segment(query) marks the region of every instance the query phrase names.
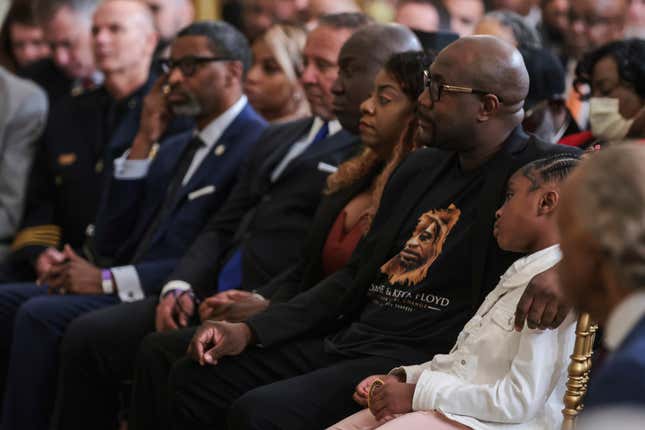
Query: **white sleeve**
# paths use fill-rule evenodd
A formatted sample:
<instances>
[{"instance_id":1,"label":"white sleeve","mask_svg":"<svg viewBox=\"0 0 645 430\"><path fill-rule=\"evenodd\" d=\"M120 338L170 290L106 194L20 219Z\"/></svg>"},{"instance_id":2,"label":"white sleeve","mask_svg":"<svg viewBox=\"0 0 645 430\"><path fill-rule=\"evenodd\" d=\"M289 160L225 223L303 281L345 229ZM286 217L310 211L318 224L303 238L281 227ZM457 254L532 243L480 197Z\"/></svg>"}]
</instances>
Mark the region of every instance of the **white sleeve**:
<instances>
[{"instance_id":1,"label":"white sleeve","mask_svg":"<svg viewBox=\"0 0 645 430\"><path fill-rule=\"evenodd\" d=\"M446 413L470 416L480 420L504 423L520 423L532 419L545 404L558 379L555 371L565 363L559 363L560 351L558 331L567 329L562 327L557 330L531 330L526 328L522 331L517 355L513 359L510 370L504 377L492 384L473 384L446 373L429 370L423 371L417 383L413 399L413 410L439 410Z\"/></svg>"},{"instance_id":2,"label":"white sleeve","mask_svg":"<svg viewBox=\"0 0 645 430\"><path fill-rule=\"evenodd\" d=\"M166 293L173 290L188 291L192 289L191 285L185 281L177 280L173 280L167 283L166 283L162 290L160 294L160 298L163 298Z\"/></svg>"},{"instance_id":3,"label":"white sleeve","mask_svg":"<svg viewBox=\"0 0 645 430\"><path fill-rule=\"evenodd\" d=\"M411 384L415 384L418 380L421 375L426 369L430 368L431 361L418 365L402 366L392 369L389 374L397 376L405 376L405 382Z\"/></svg>"},{"instance_id":4,"label":"white sleeve","mask_svg":"<svg viewBox=\"0 0 645 430\"><path fill-rule=\"evenodd\" d=\"M119 298L124 302L131 302L141 300L145 297L135 266L128 266L114 267L110 269L115 282Z\"/></svg>"},{"instance_id":5,"label":"white sleeve","mask_svg":"<svg viewBox=\"0 0 645 430\"><path fill-rule=\"evenodd\" d=\"M122 180L129 180L140 179L146 176L147 174L152 160L150 158L133 160L127 159L129 153L129 149L120 157L114 160L114 178Z\"/></svg>"}]
</instances>

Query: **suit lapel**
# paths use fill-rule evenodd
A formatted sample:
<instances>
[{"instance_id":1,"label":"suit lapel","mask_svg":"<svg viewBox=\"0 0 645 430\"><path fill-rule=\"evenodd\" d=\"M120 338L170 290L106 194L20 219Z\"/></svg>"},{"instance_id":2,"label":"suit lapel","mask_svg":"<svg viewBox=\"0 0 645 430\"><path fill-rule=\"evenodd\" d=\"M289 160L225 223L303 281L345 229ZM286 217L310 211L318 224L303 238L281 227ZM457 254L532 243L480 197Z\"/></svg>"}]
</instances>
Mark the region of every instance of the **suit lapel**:
<instances>
[{"instance_id":1,"label":"suit lapel","mask_svg":"<svg viewBox=\"0 0 645 430\"><path fill-rule=\"evenodd\" d=\"M358 137L345 130L340 130L340 131L329 137L318 142L314 145L306 149L304 153L292 160L286 167L280 176L279 180L288 176L289 173L301 163L314 159L321 158L323 155L337 151L343 148L354 144L358 138Z\"/></svg>"},{"instance_id":2,"label":"suit lapel","mask_svg":"<svg viewBox=\"0 0 645 430\"><path fill-rule=\"evenodd\" d=\"M276 136L276 139L282 139L284 140L265 161L260 167L258 177L265 178L267 183L270 183L270 177L273 170L277 165L286 155L294 143L295 143L301 139L305 138L313 123L314 119L312 118L307 118L307 119L295 122L288 128L285 126L281 136Z\"/></svg>"},{"instance_id":3,"label":"suit lapel","mask_svg":"<svg viewBox=\"0 0 645 430\"><path fill-rule=\"evenodd\" d=\"M214 173L219 171L218 166L226 163L232 153L237 151L238 136L246 131L244 123L247 121L250 114L250 105L247 104L244 108L224 131L219 139L210 147L206 156L194 172L188 183L182 186L176 198L172 203L173 207L173 212L177 205L201 184L206 182ZM218 147L224 148L224 152L220 154L216 153Z\"/></svg>"},{"instance_id":4,"label":"suit lapel","mask_svg":"<svg viewBox=\"0 0 645 430\"><path fill-rule=\"evenodd\" d=\"M168 152L163 156L159 156L153 161L156 165L153 171L164 172L174 172L174 171L179 160L193 136L193 131L183 133L175 139L164 142L164 146L168 147ZM153 204L144 205L147 209L141 216L141 220L138 225L145 231L153 218L162 207L166 198L167 188L172 179L172 175L160 175L150 179L147 184L150 188L149 195L158 196L157 201Z\"/></svg>"}]
</instances>

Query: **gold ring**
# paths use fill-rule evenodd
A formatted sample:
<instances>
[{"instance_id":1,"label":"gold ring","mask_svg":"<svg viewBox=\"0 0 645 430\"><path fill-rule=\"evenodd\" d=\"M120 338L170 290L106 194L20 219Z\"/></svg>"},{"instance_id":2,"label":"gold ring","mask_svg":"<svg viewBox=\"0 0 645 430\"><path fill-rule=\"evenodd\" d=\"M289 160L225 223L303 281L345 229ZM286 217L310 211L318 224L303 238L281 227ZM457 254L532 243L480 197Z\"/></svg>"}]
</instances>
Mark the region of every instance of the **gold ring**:
<instances>
[{"instance_id":1,"label":"gold ring","mask_svg":"<svg viewBox=\"0 0 645 430\"><path fill-rule=\"evenodd\" d=\"M162 92L164 95L168 95L171 91L171 86L168 84L164 84L162 87Z\"/></svg>"},{"instance_id":2,"label":"gold ring","mask_svg":"<svg viewBox=\"0 0 645 430\"><path fill-rule=\"evenodd\" d=\"M376 378L372 383L368 391L367 401L368 407L371 411L371 404L370 406L371 401L371 397L373 392L375 388L385 385L385 383L382 379L378 378Z\"/></svg>"}]
</instances>

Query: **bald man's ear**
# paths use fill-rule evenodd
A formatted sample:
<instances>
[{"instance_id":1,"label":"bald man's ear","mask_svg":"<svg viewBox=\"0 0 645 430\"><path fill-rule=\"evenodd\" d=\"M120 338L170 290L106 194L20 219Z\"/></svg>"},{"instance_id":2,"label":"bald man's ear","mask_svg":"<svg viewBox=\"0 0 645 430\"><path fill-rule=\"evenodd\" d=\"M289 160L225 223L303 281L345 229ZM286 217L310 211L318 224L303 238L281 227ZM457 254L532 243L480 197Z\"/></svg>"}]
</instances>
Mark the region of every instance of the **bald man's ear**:
<instances>
[{"instance_id":1,"label":"bald man's ear","mask_svg":"<svg viewBox=\"0 0 645 430\"><path fill-rule=\"evenodd\" d=\"M479 114L477 118L478 122L484 122L488 121L491 117L495 116L500 107L500 103L498 97L493 94L487 94L482 96L480 104L480 109Z\"/></svg>"}]
</instances>

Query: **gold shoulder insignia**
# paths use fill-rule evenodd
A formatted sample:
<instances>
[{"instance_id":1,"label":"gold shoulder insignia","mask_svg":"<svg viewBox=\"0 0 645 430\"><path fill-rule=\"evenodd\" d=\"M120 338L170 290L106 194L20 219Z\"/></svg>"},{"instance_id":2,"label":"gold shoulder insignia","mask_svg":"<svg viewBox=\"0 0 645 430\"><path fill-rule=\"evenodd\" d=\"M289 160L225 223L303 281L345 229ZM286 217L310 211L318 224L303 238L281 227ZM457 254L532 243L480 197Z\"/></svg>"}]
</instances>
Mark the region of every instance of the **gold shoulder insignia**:
<instances>
[{"instance_id":1,"label":"gold shoulder insignia","mask_svg":"<svg viewBox=\"0 0 645 430\"><path fill-rule=\"evenodd\" d=\"M11 250L15 251L28 246L35 246L58 247L61 237L61 228L56 225L41 225L23 229L17 234L11 246Z\"/></svg>"},{"instance_id":2,"label":"gold shoulder insignia","mask_svg":"<svg viewBox=\"0 0 645 430\"><path fill-rule=\"evenodd\" d=\"M58 155L58 164L62 166L68 166L73 164L77 159L77 157L75 153L67 153L63 154Z\"/></svg>"}]
</instances>

